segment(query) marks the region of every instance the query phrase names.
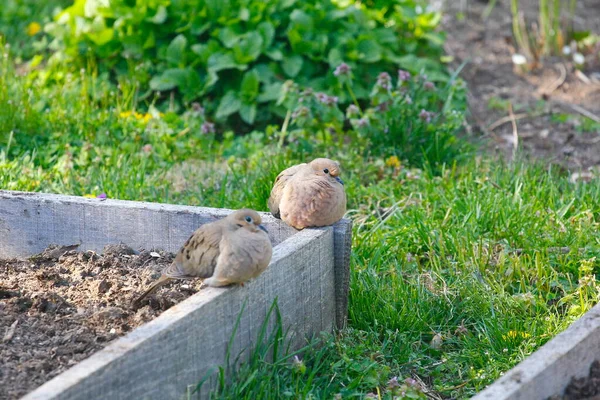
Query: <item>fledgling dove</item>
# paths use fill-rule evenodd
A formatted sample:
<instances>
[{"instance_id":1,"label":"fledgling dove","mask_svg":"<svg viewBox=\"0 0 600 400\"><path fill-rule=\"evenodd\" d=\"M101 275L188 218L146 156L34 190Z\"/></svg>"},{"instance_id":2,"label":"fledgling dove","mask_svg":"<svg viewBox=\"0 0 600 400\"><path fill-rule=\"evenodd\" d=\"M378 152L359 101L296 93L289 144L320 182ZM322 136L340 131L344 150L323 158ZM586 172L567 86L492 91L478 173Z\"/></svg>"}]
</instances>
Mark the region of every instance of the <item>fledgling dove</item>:
<instances>
[{"instance_id":1,"label":"fledgling dove","mask_svg":"<svg viewBox=\"0 0 600 400\"><path fill-rule=\"evenodd\" d=\"M307 227L317 227L331 225L339 220L344 216L346 209L346 197L343 182L339 177L340 167L339 163L325 158L318 158L307 164L303 163L289 168L280 173L275 180L268 203L271 214L297 229L303 229Z\"/></svg>"},{"instance_id":2,"label":"fledgling dove","mask_svg":"<svg viewBox=\"0 0 600 400\"><path fill-rule=\"evenodd\" d=\"M266 230L261 224L261 217L256 211L249 209L241 209L218 221L203 225L193 233L176 255L174 262L162 271L162 276L134 301L132 305L137 305L147 296L160 286L173 279L196 278L203 278L206 285L217 287L244 282L259 275L267 268L272 256L272 246Z\"/></svg>"}]
</instances>

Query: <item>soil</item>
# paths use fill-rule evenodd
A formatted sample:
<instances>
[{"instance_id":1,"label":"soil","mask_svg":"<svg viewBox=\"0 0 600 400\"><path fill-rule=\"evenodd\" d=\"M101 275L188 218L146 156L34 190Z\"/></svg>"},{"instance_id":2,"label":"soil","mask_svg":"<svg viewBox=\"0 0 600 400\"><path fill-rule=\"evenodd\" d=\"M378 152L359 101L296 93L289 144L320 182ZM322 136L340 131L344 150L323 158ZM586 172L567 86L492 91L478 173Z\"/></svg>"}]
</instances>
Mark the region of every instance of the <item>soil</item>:
<instances>
[{"instance_id":1,"label":"soil","mask_svg":"<svg viewBox=\"0 0 600 400\"><path fill-rule=\"evenodd\" d=\"M572 378L570 383L566 388L563 395L556 395L549 398L546 400L600 400L600 361L596 360L591 364L588 377L578 378Z\"/></svg>"},{"instance_id":2,"label":"soil","mask_svg":"<svg viewBox=\"0 0 600 400\"><path fill-rule=\"evenodd\" d=\"M512 22L509 0L499 0L486 21L482 17L488 1L462 0L458 1L444 1L444 16L442 30L447 32L446 52L454 58L453 64L456 68L464 61L469 61L461 73L469 88L470 124L475 137L489 139L487 150L512 160L515 137L518 137L518 146L526 156L573 171L581 171L600 166L600 128L593 132L587 132L582 128L583 112L600 120L600 45L588 50L584 70L577 72L570 58L562 56L542 59L532 71L525 73L515 70L512 60L512 55L519 52L513 43L512 34ZM596 0L578 0L573 31L589 31L600 35L600 2ZM537 0L520 0L519 4L528 23L537 20ZM516 120L516 132L515 136L507 107L509 101L512 105ZM556 122L556 114L569 114L575 116L566 122ZM504 107L489 107L494 103L499 104L504 103Z\"/></svg>"},{"instance_id":3,"label":"soil","mask_svg":"<svg viewBox=\"0 0 600 400\"><path fill-rule=\"evenodd\" d=\"M112 341L157 316L164 311L198 291L201 285L200 281L179 281L161 288L153 295L143 301L140 308L132 309L129 302L148 285L160 276L160 271L172 261L173 254L161 252L137 251L122 245L106 246L102 255L91 251L81 252L74 250L77 246L50 247L42 253L27 260L0 260L0 354L0 399L13 399L18 398L104 347Z\"/></svg>"}]
</instances>

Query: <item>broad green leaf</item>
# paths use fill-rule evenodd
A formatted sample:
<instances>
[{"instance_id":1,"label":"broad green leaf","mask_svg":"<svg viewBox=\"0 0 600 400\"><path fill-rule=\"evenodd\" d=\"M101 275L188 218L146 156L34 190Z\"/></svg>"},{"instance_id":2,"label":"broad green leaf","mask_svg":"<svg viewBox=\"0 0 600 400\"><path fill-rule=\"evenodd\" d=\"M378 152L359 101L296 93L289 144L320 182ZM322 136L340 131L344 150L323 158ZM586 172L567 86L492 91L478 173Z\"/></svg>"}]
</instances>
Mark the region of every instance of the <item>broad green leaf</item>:
<instances>
[{"instance_id":1,"label":"broad green leaf","mask_svg":"<svg viewBox=\"0 0 600 400\"><path fill-rule=\"evenodd\" d=\"M227 117L230 115L235 113L239 111L241 106L241 101L236 95L234 91L229 91L223 96L219 105L217 109L215 117L218 119L222 119Z\"/></svg>"},{"instance_id":2,"label":"broad green leaf","mask_svg":"<svg viewBox=\"0 0 600 400\"><path fill-rule=\"evenodd\" d=\"M333 48L329 51L328 56L328 62L330 67L335 68L341 64L344 60L343 59L342 51L337 48Z\"/></svg>"},{"instance_id":3,"label":"broad green leaf","mask_svg":"<svg viewBox=\"0 0 600 400\"><path fill-rule=\"evenodd\" d=\"M154 32L150 31L143 45L143 49L147 49L155 47L156 43L155 36Z\"/></svg>"},{"instance_id":4,"label":"broad green leaf","mask_svg":"<svg viewBox=\"0 0 600 400\"><path fill-rule=\"evenodd\" d=\"M239 112L242 119L244 121L249 124L253 123L256 117L257 113L257 108L256 104L252 103L251 104L243 103L240 108Z\"/></svg>"},{"instance_id":5,"label":"broad green leaf","mask_svg":"<svg viewBox=\"0 0 600 400\"><path fill-rule=\"evenodd\" d=\"M84 13L85 17L90 18L99 15L99 11L103 8L110 8L110 0L88 0L84 2Z\"/></svg>"},{"instance_id":6,"label":"broad green leaf","mask_svg":"<svg viewBox=\"0 0 600 400\"><path fill-rule=\"evenodd\" d=\"M240 96L241 100L245 103L250 103L254 101L259 93L259 76L256 70L252 70L244 74L240 88Z\"/></svg>"},{"instance_id":7,"label":"broad green leaf","mask_svg":"<svg viewBox=\"0 0 600 400\"><path fill-rule=\"evenodd\" d=\"M253 61L257 59L261 52L263 41L262 37L259 33L255 31L251 31L244 35L240 41L233 47L234 55L235 59L238 64L245 64Z\"/></svg>"},{"instance_id":8,"label":"broad green leaf","mask_svg":"<svg viewBox=\"0 0 600 400\"><path fill-rule=\"evenodd\" d=\"M382 54L382 50L380 45L376 41L369 39L365 40L359 41L357 48L359 52L359 57L365 62L369 63L373 63L381 60Z\"/></svg>"},{"instance_id":9,"label":"broad green leaf","mask_svg":"<svg viewBox=\"0 0 600 400\"><path fill-rule=\"evenodd\" d=\"M211 27L211 23L210 22L206 22L204 23L194 23L192 26L191 30L191 34L195 36L199 36L201 35Z\"/></svg>"},{"instance_id":10,"label":"broad green leaf","mask_svg":"<svg viewBox=\"0 0 600 400\"><path fill-rule=\"evenodd\" d=\"M188 71L184 69L175 68L177 69L166 69L163 73L152 78L150 82L150 89L157 91L164 91L171 90L179 86L185 85L186 81L188 78Z\"/></svg>"},{"instance_id":11,"label":"broad green leaf","mask_svg":"<svg viewBox=\"0 0 600 400\"><path fill-rule=\"evenodd\" d=\"M217 72L222 70L236 68L237 64L234 59L233 54L229 53L213 53L209 58L207 64L208 69Z\"/></svg>"},{"instance_id":12,"label":"broad green leaf","mask_svg":"<svg viewBox=\"0 0 600 400\"><path fill-rule=\"evenodd\" d=\"M373 31L373 34L379 44L387 44L389 45L398 43L399 37L397 33L390 29L381 28Z\"/></svg>"},{"instance_id":13,"label":"broad green leaf","mask_svg":"<svg viewBox=\"0 0 600 400\"><path fill-rule=\"evenodd\" d=\"M275 34L275 29L271 23L266 20L258 25L257 29L263 40L263 49L268 49L271 45L273 41Z\"/></svg>"},{"instance_id":14,"label":"broad green leaf","mask_svg":"<svg viewBox=\"0 0 600 400\"><path fill-rule=\"evenodd\" d=\"M222 42L224 46L228 48L232 48L240 39L240 35L234 31L231 27L226 27L224 28L219 30L219 32L218 36L220 41Z\"/></svg>"},{"instance_id":15,"label":"broad green leaf","mask_svg":"<svg viewBox=\"0 0 600 400\"><path fill-rule=\"evenodd\" d=\"M285 57L281 65L283 70L288 77L292 78L296 77L302 68L303 60L302 56L296 54L291 56Z\"/></svg>"},{"instance_id":16,"label":"broad green leaf","mask_svg":"<svg viewBox=\"0 0 600 400\"><path fill-rule=\"evenodd\" d=\"M276 79L276 77L275 72L274 72L272 67L268 64L267 64L262 63L255 66L254 69L258 74L259 78L259 81L263 83L270 83Z\"/></svg>"},{"instance_id":17,"label":"broad green leaf","mask_svg":"<svg viewBox=\"0 0 600 400\"><path fill-rule=\"evenodd\" d=\"M184 95L184 99L187 101L190 101L200 96L205 92L205 88L199 75L195 70L191 68L187 68L186 80L184 85L179 85L179 88Z\"/></svg>"},{"instance_id":18,"label":"broad green leaf","mask_svg":"<svg viewBox=\"0 0 600 400\"><path fill-rule=\"evenodd\" d=\"M268 85L263 85L263 91L257 98L257 102L261 103L265 102L274 101L279 99L281 92L282 84L278 82Z\"/></svg>"},{"instance_id":19,"label":"broad green leaf","mask_svg":"<svg viewBox=\"0 0 600 400\"><path fill-rule=\"evenodd\" d=\"M114 34L114 30L111 28L107 28L96 32L91 32L87 34L87 37L96 44L96 45L101 46L109 42L113 39Z\"/></svg>"},{"instance_id":20,"label":"broad green leaf","mask_svg":"<svg viewBox=\"0 0 600 400\"><path fill-rule=\"evenodd\" d=\"M205 92L215 85L219 79L218 75L215 71L211 70L208 70L208 75L207 75L205 84L204 88L204 92Z\"/></svg>"},{"instance_id":21,"label":"broad green leaf","mask_svg":"<svg viewBox=\"0 0 600 400\"><path fill-rule=\"evenodd\" d=\"M180 65L184 64L185 60L185 50L187 46L187 41L186 37L180 34L172 40L167 49L166 55L166 59L169 64L174 65Z\"/></svg>"},{"instance_id":22,"label":"broad green leaf","mask_svg":"<svg viewBox=\"0 0 600 400\"><path fill-rule=\"evenodd\" d=\"M195 44L191 46L191 50L200 57L202 64L207 64L209 57L215 53L222 51L222 47L218 40L210 39L207 43Z\"/></svg>"},{"instance_id":23,"label":"broad green leaf","mask_svg":"<svg viewBox=\"0 0 600 400\"><path fill-rule=\"evenodd\" d=\"M265 53L267 56L273 60L277 61L281 61L283 58L283 53L278 49L271 48L273 49L268 49Z\"/></svg>"},{"instance_id":24,"label":"broad green leaf","mask_svg":"<svg viewBox=\"0 0 600 400\"><path fill-rule=\"evenodd\" d=\"M250 11L246 8L241 8L239 14L239 19L242 21L248 21L250 17Z\"/></svg>"},{"instance_id":25,"label":"broad green leaf","mask_svg":"<svg viewBox=\"0 0 600 400\"><path fill-rule=\"evenodd\" d=\"M166 20L168 15L167 10L167 9L164 5L160 5L156 13L150 20L152 22L159 25L164 23Z\"/></svg>"},{"instance_id":26,"label":"broad green leaf","mask_svg":"<svg viewBox=\"0 0 600 400\"><path fill-rule=\"evenodd\" d=\"M314 31L314 23L313 19L310 15L303 11L299 9L295 9L290 15L290 19L295 25L300 26L303 30L308 31Z\"/></svg>"}]
</instances>

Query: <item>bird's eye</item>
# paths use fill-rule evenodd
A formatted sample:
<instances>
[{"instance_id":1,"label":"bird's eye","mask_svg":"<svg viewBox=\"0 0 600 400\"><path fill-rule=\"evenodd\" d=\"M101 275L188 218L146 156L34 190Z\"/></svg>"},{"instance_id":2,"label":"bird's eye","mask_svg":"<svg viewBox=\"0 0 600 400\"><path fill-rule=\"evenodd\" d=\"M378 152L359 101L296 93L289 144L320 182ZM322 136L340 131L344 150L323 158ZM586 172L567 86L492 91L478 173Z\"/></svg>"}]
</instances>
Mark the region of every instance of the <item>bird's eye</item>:
<instances>
[{"instance_id":1,"label":"bird's eye","mask_svg":"<svg viewBox=\"0 0 600 400\"><path fill-rule=\"evenodd\" d=\"M329 169L326 168L322 171L326 174L329 174Z\"/></svg>"},{"instance_id":2,"label":"bird's eye","mask_svg":"<svg viewBox=\"0 0 600 400\"><path fill-rule=\"evenodd\" d=\"M252 223L253 222L252 217L248 216L246 216L245 219L248 223Z\"/></svg>"}]
</instances>

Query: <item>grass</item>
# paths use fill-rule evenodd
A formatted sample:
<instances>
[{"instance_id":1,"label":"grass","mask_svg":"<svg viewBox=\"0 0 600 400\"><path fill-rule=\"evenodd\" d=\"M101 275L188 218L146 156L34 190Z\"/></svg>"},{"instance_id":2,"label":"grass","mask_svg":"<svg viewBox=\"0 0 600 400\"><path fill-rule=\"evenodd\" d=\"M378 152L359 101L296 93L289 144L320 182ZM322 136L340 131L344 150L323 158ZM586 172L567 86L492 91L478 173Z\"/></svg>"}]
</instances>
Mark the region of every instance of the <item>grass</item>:
<instances>
[{"instance_id":1,"label":"grass","mask_svg":"<svg viewBox=\"0 0 600 400\"><path fill-rule=\"evenodd\" d=\"M307 145L305 141L278 149L278 128L239 137L203 133L193 108L182 114L151 109L136 116L132 89L125 81L118 88L96 73L93 64L79 74L69 74L50 64L42 68L16 68L10 54L0 60L0 185L1 189L41 191L82 195L105 193L112 198L232 208L245 206L264 211L273 179L281 169L319 154L340 160L349 199L348 217L354 221L348 329L334 336L326 334L297 354L286 350L284 326L262 334L266 344L251 350L251 361L232 371L221 370L219 377L223 385L213 395L215 399L346 398L407 396L425 398L412 377L443 398L465 398L482 389L589 310L598 301L599 185L596 180L588 184L570 184L567 174L524 161L507 164L485 157L464 157L465 162L414 169L387 154L375 157L351 141L334 146L315 140ZM42 20L40 16L32 13L30 20ZM274 358L267 357L277 345Z\"/></svg>"},{"instance_id":2,"label":"grass","mask_svg":"<svg viewBox=\"0 0 600 400\"><path fill-rule=\"evenodd\" d=\"M292 398L332 398L337 392L346 398L385 390L388 380L395 376L408 377L417 376L443 398L462 398L473 395L565 328L598 301L598 287L594 278L598 272L598 185L572 185L563 177L538 167L525 164L505 165L485 161L448 169L440 176L432 176L423 171L401 170L396 177L389 169L381 180L376 173L364 174L359 167L350 171L349 195L359 206L350 212L355 224L349 310L350 328L336 337L325 338L324 347L312 349L302 356L307 371L299 375L295 363L256 361L255 367L242 369L232 385L224 387L218 398L282 398L281 393L290 393ZM378 209L392 207L386 218L381 219ZM569 247L569 253L558 252L557 247ZM265 392L265 381L272 392Z\"/></svg>"}]
</instances>

